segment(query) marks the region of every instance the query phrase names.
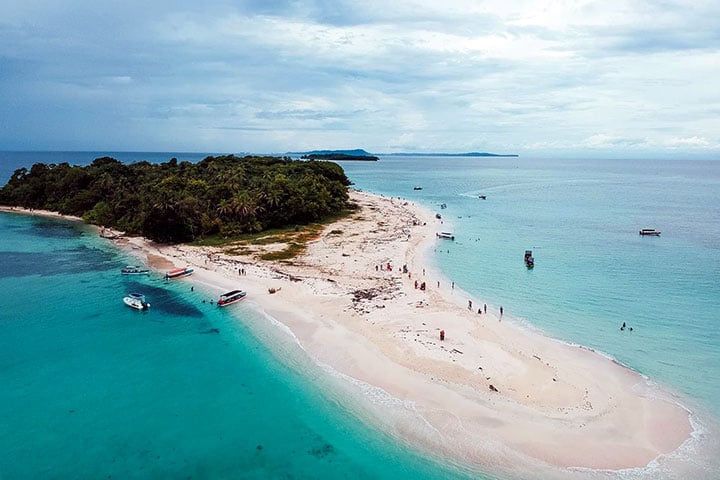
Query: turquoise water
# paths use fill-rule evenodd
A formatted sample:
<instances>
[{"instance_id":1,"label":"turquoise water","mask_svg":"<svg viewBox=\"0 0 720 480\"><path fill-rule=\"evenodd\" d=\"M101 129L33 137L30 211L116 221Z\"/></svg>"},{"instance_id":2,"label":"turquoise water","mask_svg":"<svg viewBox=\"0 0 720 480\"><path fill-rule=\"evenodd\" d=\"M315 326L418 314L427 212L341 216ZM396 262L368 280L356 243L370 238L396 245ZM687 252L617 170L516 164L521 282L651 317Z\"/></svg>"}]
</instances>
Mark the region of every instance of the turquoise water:
<instances>
[{"instance_id":1,"label":"turquoise water","mask_svg":"<svg viewBox=\"0 0 720 480\"><path fill-rule=\"evenodd\" d=\"M190 281L167 283L158 275L136 278L121 277L119 270L128 260L81 225L6 214L0 215L0 286L2 305L0 312L0 479L169 478L225 479L236 478L464 478L460 470L440 466L414 454L393 439L366 426L339 398L307 379L320 376L317 367L302 359L292 339L278 331L273 336L267 320L244 304L222 309L203 301L204 292L190 290ZM122 296L131 291L143 292L152 306L148 313L129 309L122 302Z\"/></svg>"},{"instance_id":2,"label":"turquoise water","mask_svg":"<svg viewBox=\"0 0 720 480\"><path fill-rule=\"evenodd\" d=\"M189 290L190 279L167 284L159 276L137 279L122 278L117 271L129 260L80 225L0 214L0 385L0 478L367 478L492 478L433 461L428 454L414 452L370 423L348 399L348 387L306 359L293 340L245 302L224 310L200 302L207 293ZM692 479L720 477L715 423L719 415L720 331L717 311L720 295L720 161L609 161L384 157L378 162L342 162L343 167L359 189L414 200L443 215L445 229L455 232L456 242L440 241L431 261L461 289L496 310L500 305L518 322L561 339L595 348L674 390L704 424L703 447L686 451L680 462L698 464ZM579 478L685 478L662 471L588 474ZM122 295L133 290L145 293L153 307L145 314L123 306ZM0 171L10 172L42 154L1 154ZM85 164L101 154L76 154L57 161ZM528 272L522 260L525 249L533 249L537 267ZM662 230L661 238L638 236L640 227ZM153 154L158 162L180 155ZM632 332L618 330L623 321L634 328ZM134 161L144 154L132 154L120 160Z\"/></svg>"},{"instance_id":3,"label":"turquoise water","mask_svg":"<svg viewBox=\"0 0 720 480\"><path fill-rule=\"evenodd\" d=\"M672 385L720 415L720 383L715 379L720 370L720 224L720 161L537 160L517 158L481 159L383 158L377 165L343 162L343 166L358 188L417 201L442 214L445 222L455 230L456 242L439 242L435 258L442 271L461 288L507 313L558 338L600 350L653 379ZM523 266L524 250L532 249L536 267L530 271ZM641 228L654 228L662 232L661 237L643 237L637 234ZM623 322L633 327L633 332L618 330ZM446 202L447 210L437 207Z\"/></svg>"}]
</instances>

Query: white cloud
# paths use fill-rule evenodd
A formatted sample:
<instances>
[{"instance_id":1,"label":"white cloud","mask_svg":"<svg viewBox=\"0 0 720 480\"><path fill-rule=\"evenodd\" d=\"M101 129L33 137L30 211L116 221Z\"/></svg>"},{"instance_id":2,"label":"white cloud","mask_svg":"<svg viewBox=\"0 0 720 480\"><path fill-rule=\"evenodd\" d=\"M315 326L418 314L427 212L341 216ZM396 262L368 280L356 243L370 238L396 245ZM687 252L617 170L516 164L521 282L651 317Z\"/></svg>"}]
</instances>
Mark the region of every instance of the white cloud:
<instances>
[{"instance_id":1,"label":"white cloud","mask_svg":"<svg viewBox=\"0 0 720 480\"><path fill-rule=\"evenodd\" d=\"M0 149L36 140L39 148L71 148L72 139L95 142L86 148L278 151L331 146L360 146L375 150L473 150L572 151L677 153L687 149L718 152L720 141L720 91L715 80L720 72L720 35L713 21L720 16L720 4L704 0L687 3L620 0L611 4L587 0L530 1L420 0L379 1L309 0L266 2L211 0L201 6L188 0L145 3L131 0L119 7L85 0L67 0L60 9L47 0L10 1L0 25L0 86L6 94L0 101L0 115L18 121L0 128ZM101 118L104 127L92 133ZM43 140L42 131L55 132Z\"/></svg>"}]
</instances>

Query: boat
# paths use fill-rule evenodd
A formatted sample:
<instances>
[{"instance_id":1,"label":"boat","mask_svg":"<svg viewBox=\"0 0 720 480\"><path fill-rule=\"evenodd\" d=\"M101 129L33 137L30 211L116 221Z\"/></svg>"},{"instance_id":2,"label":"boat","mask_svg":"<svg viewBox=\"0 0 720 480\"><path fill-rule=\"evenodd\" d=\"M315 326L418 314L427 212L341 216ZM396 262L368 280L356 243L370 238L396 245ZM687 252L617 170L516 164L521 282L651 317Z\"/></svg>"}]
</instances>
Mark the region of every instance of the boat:
<instances>
[{"instance_id":1,"label":"boat","mask_svg":"<svg viewBox=\"0 0 720 480\"><path fill-rule=\"evenodd\" d=\"M165 274L165 280L180 278L188 276L192 274L194 270L189 267L182 267L180 268L172 269Z\"/></svg>"},{"instance_id":2,"label":"boat","mask_svg":"<svg viewBox=\"0 0 720 480\"><path fill-rule=\"evenodd\" d=\"M642 236L660 236L661 232L654 229L641 229L638 233Z\"/></svg>"},{"instance_id":3,"label":"boat","mask_svg":"<svg viewBox=\"0 0 720 480\"><path fill-rule=\"evenodd\" d=\"M422 190L422 187L420 186L416 186L415 185L414 190Z\"/></svg>"},{"instance_id":4,"label":"boat","mask_svg":"<svg viewBox=\"0 0 720 480\"><path fill-rule=\"evenodd\" d=\"M138 310L145 311L151 306L146 300L144 294L134 293L129 293L123 300L126 305L130 307Z\"/></svg>"},{"instance_id":5,"label":"boat","mask_svg":"<svg viewBox=\"0 0 720 480\"><path fill-rule=\"evenodd\" d=\"M132 265L128 265L120 270L123 275L145 275L149 274L149 269L145 269L137 266Z\"/></svg>"},{"instance_id":6,"label":"boat","mask_svg":"<svg viewBox=\"0 0 720 480\"><path fill-rule=\"evenodd\" d=\"M527 268L534 268L534 257L532 256L532 252L531 250L527 250L525 251L524 260Z\"/></svg>"},{"instance_id":7,"label":"boat","mask_svg":"<svg viewBox=\"0 0 720 480\"><path fill-rule=\"evenodd\" d=\"M479 197L477 198L484 200L487 198L486 195L479 195Z\"/></svg>"},{"instance_id":8,"label":"boat","mask_svg":"<svg viewBox=\"0 0 720 480\"><path fill-rule=\"evenodd\" d=\"M453 234L449 232L438 232L437 234L436 232L436 237L439 238L454 240L455 238Z\"/></svg>"},{"instance_id":9,"label":"boat","mask_svg":"<svg viewBox=\"0 0 720 480\"><path fill-rule=\"evenodd\" d=\"M246 297L247 293L241 290L233 290L220 296L219 300L217 301L217 305L223 307L231 304L241 300Z\"/></svg>"}]
</instances>

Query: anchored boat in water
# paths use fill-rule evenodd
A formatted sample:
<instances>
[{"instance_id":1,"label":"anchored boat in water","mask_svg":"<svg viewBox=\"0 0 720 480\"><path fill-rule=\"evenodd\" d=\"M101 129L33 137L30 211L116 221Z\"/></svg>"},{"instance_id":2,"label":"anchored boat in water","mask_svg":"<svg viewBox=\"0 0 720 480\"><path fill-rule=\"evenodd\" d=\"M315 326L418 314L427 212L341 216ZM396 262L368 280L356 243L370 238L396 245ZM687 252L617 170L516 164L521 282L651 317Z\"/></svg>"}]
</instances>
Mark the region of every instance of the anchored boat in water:
<instances>
[{"instance_id":1,"label":"anchored boat in water","mask_svg":"<svg viewBox=\"0 0 720 480\"><path fill-rule=\"evenodd\" d=\"M144 294L134 293L129 293L123 300L126 305L130 307L138 310L145 311L149 309L150 305L146 300Z\"/></svg>"},{"instance_id":2,"label":"anchored boat in water","mask_svg":"<svg viewBox=\"0 0 720 480\"><path fill-rule=\"evenodd\" d=\"M527 268L534 268L534 258L531 250L527 250L525 251L524 260Z\"/></svg>"},{"instance_id":3,"label":"anchored boat in water","mask_svg":"<svg viewBox=\"0 0 720 480\"><path fill-rule=\"evenodd\" d=\"M437 238L441 238L453 240L455 238L453 234L449 232L439 232L435 234Z\"/></svg>"},{"instance_id":4,"label":"anchored boat in water","mask_svg":"<svg viewBox=\"0 0 720 480\"><path fill-rule=\"evenodd\" d=\"M642 236L660 236L661 232L654 229L641 229L638 233Z\"/></svg>"},{"instance_id":5,"label":"anchored boat in water","mask_svg":"<svg viewBox=\"0 0 720 480\"><path fill-rule=\"evenodd\" d=\"M149 274L149 269L145 269L137 266L131 265L129 265L121 269L121 273L124 275L145 275Z\"/></svg>"},{"instance_id":6,"label":"anchored boat in water","mask_svg":"<svg viewBox=\"0 0 720 480\"><path fill-rule=\"evenodd\" d=\"M241 290L234 290L224 294L220 296L219 300L217 301L217 305L221 307L226 306L241 300L246 297L247 293Z\"/></svg>"}]
</instances>

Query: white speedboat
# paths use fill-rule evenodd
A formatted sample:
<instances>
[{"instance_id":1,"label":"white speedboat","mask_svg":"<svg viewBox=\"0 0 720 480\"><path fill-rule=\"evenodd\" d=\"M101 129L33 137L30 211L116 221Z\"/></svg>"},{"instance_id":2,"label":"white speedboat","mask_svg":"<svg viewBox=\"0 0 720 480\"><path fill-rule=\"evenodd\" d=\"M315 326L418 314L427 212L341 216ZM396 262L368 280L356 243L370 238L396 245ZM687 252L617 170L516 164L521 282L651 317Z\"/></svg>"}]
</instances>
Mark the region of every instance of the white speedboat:
<instances>
[{"instance_id":1,"label":"white speedboat","mask_svg":"<svg viewBox=\"0 0 720 480\"><path fill-rule=\"evenodd\" d=\"M126 305L132 308L139 310L146 311L151 306L146 300L144 295L137 293L129 293L123 300Z\"/></svg>"}]
</instances>

